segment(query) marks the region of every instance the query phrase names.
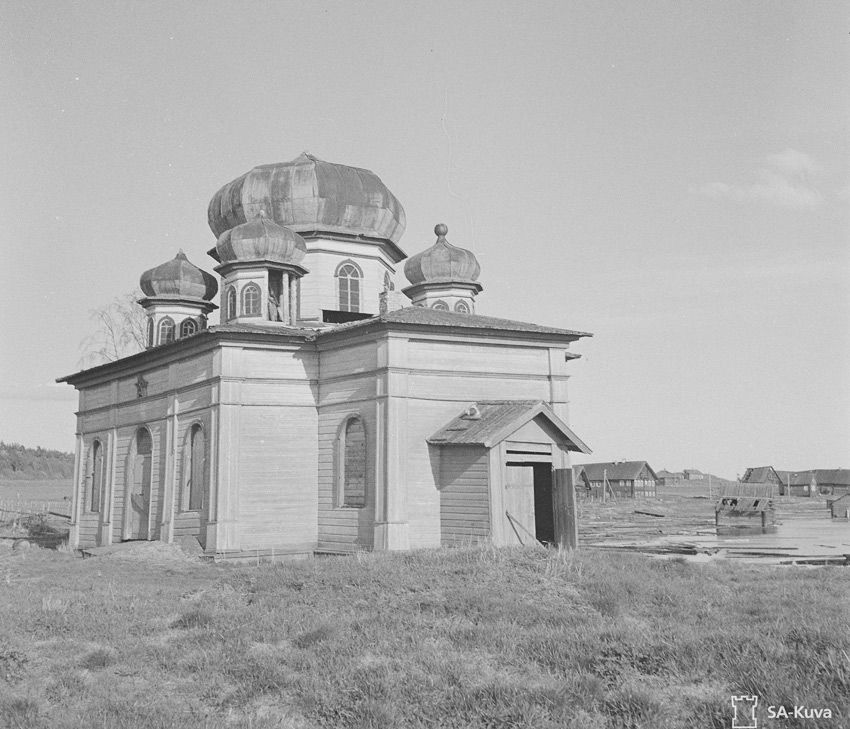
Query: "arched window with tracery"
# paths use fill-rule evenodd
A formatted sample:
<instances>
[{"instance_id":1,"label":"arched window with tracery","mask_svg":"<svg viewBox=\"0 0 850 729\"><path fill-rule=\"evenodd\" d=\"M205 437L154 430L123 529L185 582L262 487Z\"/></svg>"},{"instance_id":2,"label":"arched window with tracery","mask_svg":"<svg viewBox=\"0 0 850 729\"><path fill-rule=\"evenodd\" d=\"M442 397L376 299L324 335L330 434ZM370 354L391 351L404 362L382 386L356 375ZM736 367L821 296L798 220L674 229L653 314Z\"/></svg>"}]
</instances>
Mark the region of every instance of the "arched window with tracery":
<instances>
[{"instance_id":1,"label":"arched window with tracery","mask_svg":"<svg viewBox=\"0 0 850 729\"><path fill-rule=\"evenodd\" d=\"M180 336L181 338L190 336L194 334L198 331L198 325L196 321L192 318L186 318L181 322L180 329Z\"/></svg>"},{"instance_id":2,"label":"arched window with tracery","mask_svg":"<svg viewBox=\"0 0 850 729\"><path fill-rule=\"evenodd\" d=\"M170 317L166 317L160 320L158 330L158 341L160 345L169 343L174 341L175 337L175 323Z\"/></svg>"},{"instance_id":3,"label":"arched window with tracery","mask_svg":"<svg viewBox=\"0 0 850 729\"><path fill-rule=\"evenodd\" d=\"M259 286L253 282L246 285L242 290L242 316L247 317L258 317L261 313L261 291Z\"/></svg>"},{"instance_id":4,"label":"arched window with tracery","mask_svg":"<svg viewBox=\"0 0 850 729\"><path fill-rule=\"evenodd\" d=\"M235 286L228 286L225 296L225 319L230 320L236 318L237 314L237 296Z\"/></svg>"},{"instance_id":5,"label":"arched window with tracery","mask_svg":"<svg viewBox=\"0 0 850 729\"><path fill-rule=\"evenodd\" d=\"M100 512L102 507L105 479L104 456L104 450L102 446L101 441L96 439L92 444L90 455L90 460L88 472L89 484L89 512Z\"/></svg>"},{"instance_id":6,"label":"arched window with tracery","mask_svg":"<svg viewBox=\"0 0 850 729\"><path fill-rule=\"evenodd\" d=\"M359 312L361 305L361 282L363 275L359 267L353 261L346 261L338 267L335 275L337 282L339 311Z\"/></svg>"},{"instance_id":7,"label":"arched window with tracery","mask_svg":"<svg viewBox=\"0 0 850 729\"><path fill-rule=\"evenodd\" d=\"M438 310L445 311L449 311L448 304L442 300L437 300L432 306L433 309Z\"/></svg>"},{"instance_id":8,"label":"arched window with tracery","mask_svg":"<svg viewBox=\"0 0 850 729\"><path fill-rule=\"evenodd\" d=\"M205 437L201 424L194 424L190 430L186 443L187 451L185 455L185 477L183 505L183 510L198 511L203 509L205 497L207 475Z\"/></svg>"},{"instance_id":9,"label":"arched window with tracery","mask_svg":"<svg viewBox=\"0 0 850 729\"><path fill-rule=\"evenodd\" d=\"M461 300L456 302L454 309L455 313L466 314L472 313L471 312L469 305L464 301Z\"/></svg>"},{"instance_id":10,"label":"arched window with tracery","mask_svg":"<svg viewBox=\"0 0 850 729\"><path fill-rule=\"evenodd\" d=\"M365 427L362 419L358 415L347 419L340 428L337 447L337 480L338 504L343 507L360 508L366 506L367 488L366 478L367 448Z\"/></svg>"}]
</instances>

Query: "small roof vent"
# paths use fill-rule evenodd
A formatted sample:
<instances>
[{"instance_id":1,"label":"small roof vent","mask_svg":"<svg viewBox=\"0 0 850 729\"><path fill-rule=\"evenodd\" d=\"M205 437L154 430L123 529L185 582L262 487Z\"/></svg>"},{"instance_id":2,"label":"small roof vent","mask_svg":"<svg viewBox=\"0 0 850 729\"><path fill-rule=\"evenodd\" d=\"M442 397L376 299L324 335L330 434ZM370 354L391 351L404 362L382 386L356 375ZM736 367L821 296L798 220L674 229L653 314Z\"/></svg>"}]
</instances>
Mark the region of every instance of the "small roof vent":
<instances>
[{"instance_id":1,"label":"small roof vent","mask_svg":"<svg viewBox=\"0 0 850 729\"><path fill-rule=\"evenodd\" d=\"M481 414L476 405L472 405L466 409L460 417L467 420L481 420Z\"/></svg>"}]
</instances>

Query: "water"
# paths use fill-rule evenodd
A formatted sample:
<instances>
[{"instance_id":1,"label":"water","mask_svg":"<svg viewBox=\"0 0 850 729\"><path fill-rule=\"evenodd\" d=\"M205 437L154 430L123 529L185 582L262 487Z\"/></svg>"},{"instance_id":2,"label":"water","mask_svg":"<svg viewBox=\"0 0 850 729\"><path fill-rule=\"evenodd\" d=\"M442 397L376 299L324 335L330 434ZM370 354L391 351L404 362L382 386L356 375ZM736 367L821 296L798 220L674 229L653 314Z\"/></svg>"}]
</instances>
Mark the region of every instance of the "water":
<instances>
[{"instance_id":1,"label":"water","mask_svg":"<svg viewBox=\"0 0 850 729\"><path fill-rule=\"evenodd\" d=\"M846 555L850 561L850 521L843 519L833 519L826 513L819 515L808 514L802 515L786 515L773 526L763 529L759 526L725 526L686 537L678 536L662 537L654 542L659 545L680 543L685 541L696 546L699 551L710 552L713 556L759 561L786 562L797 559L840 558Z\"/></svg>"}]
</instances>

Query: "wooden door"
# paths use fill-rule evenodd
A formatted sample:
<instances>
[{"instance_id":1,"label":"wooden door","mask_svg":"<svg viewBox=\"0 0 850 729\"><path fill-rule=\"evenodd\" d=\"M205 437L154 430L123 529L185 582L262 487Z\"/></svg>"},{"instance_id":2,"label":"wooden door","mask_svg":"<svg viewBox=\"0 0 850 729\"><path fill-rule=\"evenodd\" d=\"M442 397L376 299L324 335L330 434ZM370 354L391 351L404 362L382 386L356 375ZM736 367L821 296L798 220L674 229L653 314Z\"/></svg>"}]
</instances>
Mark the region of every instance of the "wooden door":
<instances>
[{"instance_id":1,"label":"wooden door","mask_svg":"<svg viewBox=\"0 0 850 729\"><path fill-rule=\"evenodd\" d=\"M129 528L126 539L134 540L150 538L150 515L152 472L152 443L149 433L145 430L140 430L137 435L135 456L133 460L133 465L129 504Z\"/></svg>"},{"instance_id":2,"label":"wooden door","mask_svg":"<svg viewBox=\"0 0 850 729\"><path fill-rule=\"evenodd\" d=\"M532 465L509 464L506 466L505 477L504 504L506 513L504 533L508 544L529 544L535 542L535 509L534 486L534 470Z\"/></svg>"},{"instance_id":3,"label":"wooden door","mask_svg":"<svg viewBox=\"0 0 850 729\"><path fill-rule=\"evenodd\" d=\"M553 504L555 536L555 541L558 546L570 549L576 548L578 541L578 528L576 498L574 487L573 471L570 467L566 469L555 469L552 494Z\"/></svg>"}]
</instances>

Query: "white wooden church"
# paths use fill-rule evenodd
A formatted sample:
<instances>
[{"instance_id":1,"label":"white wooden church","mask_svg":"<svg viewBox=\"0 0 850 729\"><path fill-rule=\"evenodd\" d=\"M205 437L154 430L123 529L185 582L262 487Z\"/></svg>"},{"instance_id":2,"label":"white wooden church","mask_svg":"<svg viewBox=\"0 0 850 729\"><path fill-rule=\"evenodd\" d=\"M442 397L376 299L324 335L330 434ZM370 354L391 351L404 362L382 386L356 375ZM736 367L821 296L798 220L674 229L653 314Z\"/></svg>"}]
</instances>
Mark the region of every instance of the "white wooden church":
<instances>
[{"instance_id":1,"label":"white wooden church","mask_svg":"<svg viewBox=\"0 0 850 729\"><path fill-rule=\"evenodd\" d=\"M371 549L399 550L486 541L499 545L553 539L552 472L569 466L569 451L590 452L567 424L570 345L586 333L485 316L478 313L479 265L472 252L449 244L446 225L437 225L432 246L408 259L399 245L406 224L403 206L373 172L302 155L290 162L258 166L221 188L209 203L208 220L217 242L210 252L218 278L192 264L183 253L141 275L148 342L143 352L59 379L79 390L71 543L79 548L137 540L197 539L207 556L218 559L295 556ZM220 289L220 325L206 324Z\"/></svg>"}]
</instances>

